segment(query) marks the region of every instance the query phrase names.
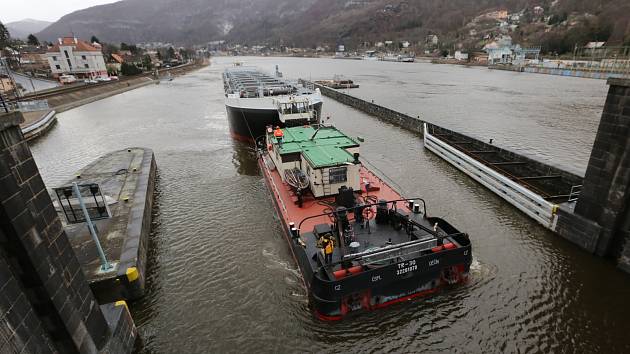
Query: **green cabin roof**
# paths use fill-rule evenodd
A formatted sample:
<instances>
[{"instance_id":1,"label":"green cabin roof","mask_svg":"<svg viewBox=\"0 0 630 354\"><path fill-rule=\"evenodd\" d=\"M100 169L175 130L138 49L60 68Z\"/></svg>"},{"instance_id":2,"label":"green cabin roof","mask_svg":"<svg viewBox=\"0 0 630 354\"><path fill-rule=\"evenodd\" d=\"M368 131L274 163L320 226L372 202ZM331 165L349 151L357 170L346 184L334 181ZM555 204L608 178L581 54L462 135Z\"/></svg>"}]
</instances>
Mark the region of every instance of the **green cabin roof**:
<instances>
[{"instance_id":1,"label":"green cabin roof","mask_svg":"<svg viewBox=\"0 0 630 354\"><path fill-rule=\"evenodd\" d=\"M281 155L296 153L301 153L304 157L314 168L318 168L341 165L354 161L354 157L345 149L352 147L358 147L359 143L333 127L323 127L316 134L314 139L310 138L315 134L316 129L310 126L305 126L301 127L292 127L282 129L284 135L282 147L277 145L277 139L273 138L278 150Z\"/></svg>"}]
</instances>

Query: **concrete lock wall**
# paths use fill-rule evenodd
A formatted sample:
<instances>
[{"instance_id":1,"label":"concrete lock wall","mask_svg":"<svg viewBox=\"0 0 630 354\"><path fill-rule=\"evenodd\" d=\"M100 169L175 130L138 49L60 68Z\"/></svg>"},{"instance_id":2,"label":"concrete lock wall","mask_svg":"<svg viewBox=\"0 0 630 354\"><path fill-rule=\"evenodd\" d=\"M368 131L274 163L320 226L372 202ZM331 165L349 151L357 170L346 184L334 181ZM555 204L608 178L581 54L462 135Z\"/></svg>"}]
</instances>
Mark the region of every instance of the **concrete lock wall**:
<instances>
[{"instance_id":1,"label":"concrete lock wall","mask_svg":"<svg viewBox=\"0 0 630 354\"><path fill-rule=\"evenodd\" d=\"M46 353L50 352L71 353L82 353L109 352L113 341L129 340L129 336L112 337L113 332L91 291L58 217L31 153L19 127L23 119L20 112L0 115L0 353ZM124 308L123 316L129 321L128 309ZM116 328L117 323L113 323L111 328Z\"/></svg>"},{"instance_id":2,"label":"concrete lock wall","mask_svg":"<svg viewBox=\"0 0 630 354\"><path fill-rule=\"evenodd\" d=\"M595 249L597 255L619 257L619 266L626 271L630 271L630 207L630 79L610 79L608 82L610 86L604 109L589 162L585 177L584 188L575 208L575 214L598 224L601 229Z\"/></svg>"},{"instance_id":3,"label":"concrete lock wall","mask_svg":"<svg viewBox=\"0 0 630 354\"><path fill-rule=\"evenodd\" d=\"M313 84L317 88L319 88L322 94L335 100L369 114L377 117L385 121L417 133L422 133L424 121L390 109L361 99L321 85ZM302 80L303 84L307 82ZM311 85L311 83L306 84Z\"/></svg>"}]
</instances>

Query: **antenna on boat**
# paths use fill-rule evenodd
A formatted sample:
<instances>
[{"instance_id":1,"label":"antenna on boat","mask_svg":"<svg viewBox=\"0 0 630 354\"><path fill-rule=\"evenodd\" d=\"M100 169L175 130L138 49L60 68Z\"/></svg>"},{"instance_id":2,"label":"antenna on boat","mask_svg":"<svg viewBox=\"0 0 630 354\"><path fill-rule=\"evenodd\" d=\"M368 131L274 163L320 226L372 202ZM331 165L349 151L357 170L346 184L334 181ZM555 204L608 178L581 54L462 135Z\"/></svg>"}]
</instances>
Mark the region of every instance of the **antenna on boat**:
<instances>
[{"instance_id":1,"label":"antenna on boat","mask_svg":"<svg viewBox=\"0 0 630 354\"><path fill-rule=\"evenodd\" d=\"M318 125L318 127L314 133L310 138L310 140L314 140L314 139L320 130L324 125L323 126L323 122L320 122L322 123ZM330 118L330 116L328 116L327 115L326 120L329 120Z\"/></svg>"}]
</instances>

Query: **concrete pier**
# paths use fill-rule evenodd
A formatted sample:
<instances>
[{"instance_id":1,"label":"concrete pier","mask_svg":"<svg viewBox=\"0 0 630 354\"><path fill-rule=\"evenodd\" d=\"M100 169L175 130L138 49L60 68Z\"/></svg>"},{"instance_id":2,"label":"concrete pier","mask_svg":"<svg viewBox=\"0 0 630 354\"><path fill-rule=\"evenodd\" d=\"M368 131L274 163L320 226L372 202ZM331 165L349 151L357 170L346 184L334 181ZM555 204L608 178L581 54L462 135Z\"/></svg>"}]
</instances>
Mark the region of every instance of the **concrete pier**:
<instances>
[{"instance_id":1,"label":"concrete pier","mask_svg":"<svg viewBox=\"0 0 630 354\"><path fill-rule=\"evenodd\" d=\"M561 231L563 235L581 239L589 245L591 251L599 255L617 258L619 267L630 274L630 223L630 79L611 79L607 81L610 86L604 109L587 169L585 177L583 190L573 212L567 211L563 223L567 224L566 230Z\"/></svg>"},{"instance_id":2,"label":"concrete pier","mask_svg":"<svg viewBox=\"0 0 630 354\"><path fill-rule=\"evenodd\" d=\"M19 126L24 121L20 112L0 115L0 353L130 353L137 337L137 332L125 303L121 302L99 306L92 292L60 221Z\"/></svg>"},{"instance_id":3,"label":"concrete pier","mask_svg":"<svg viewBox=\"0 0 630 354\"><path fill-rule=\"evenodd\" d=\"M99 239L107 259L113 267L107 271L102 271L97 249L88 229L84 223L65 225L66 232L92 290L100 303L136 299L144 296L146 262L156 171L156 164L152 150L140 148L129 148L104 155L80 170L66 185L76 182L80 184L97 183L108 202L111 218L94 221ZM65 222L65 216L56 200L57 210L61 219Z\"/></svg>"}]
</instances>

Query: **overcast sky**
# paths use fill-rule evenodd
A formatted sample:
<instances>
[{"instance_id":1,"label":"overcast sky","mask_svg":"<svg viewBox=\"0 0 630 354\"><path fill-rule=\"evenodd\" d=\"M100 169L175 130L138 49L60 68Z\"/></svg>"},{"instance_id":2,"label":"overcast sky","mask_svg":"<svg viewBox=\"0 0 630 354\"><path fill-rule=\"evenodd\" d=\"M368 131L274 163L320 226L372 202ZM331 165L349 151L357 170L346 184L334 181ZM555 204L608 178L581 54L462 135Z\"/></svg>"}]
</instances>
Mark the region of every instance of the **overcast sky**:
<instances>
[{"instance_id":1,"label":"overcast sky","mask_svg":"<svg viewBox=\"0 0 630 354\"><path fill-rule=\"evenodd\" d=\"M64 15L80 9L91 7L97 5L115 2L119 0L0 0L0 22L5 23L12 22L28 18L39 20L51 21L52 22L57 20Z\"/></svg>"}]
</instances>

